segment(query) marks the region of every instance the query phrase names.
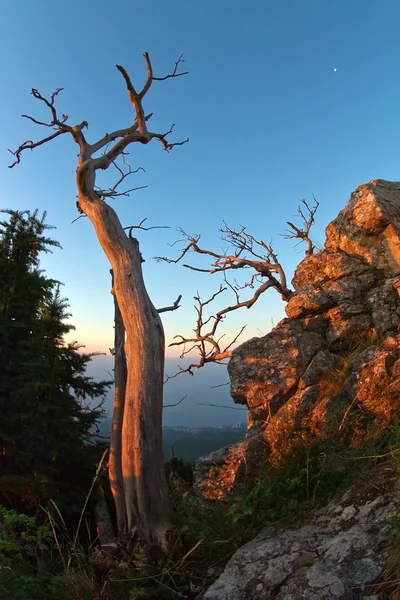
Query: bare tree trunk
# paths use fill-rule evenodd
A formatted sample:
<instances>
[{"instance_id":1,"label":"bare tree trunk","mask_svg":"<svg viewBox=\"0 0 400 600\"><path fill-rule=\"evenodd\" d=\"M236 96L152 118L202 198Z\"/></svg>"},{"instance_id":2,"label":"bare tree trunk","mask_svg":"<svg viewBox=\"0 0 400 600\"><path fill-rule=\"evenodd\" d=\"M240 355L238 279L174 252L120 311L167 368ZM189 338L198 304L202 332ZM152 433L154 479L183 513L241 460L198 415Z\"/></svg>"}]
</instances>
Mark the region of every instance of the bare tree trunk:
<instances>
[{"instance_id":1,"label":"bare tree trunk","mask_svg":"<svg viewBox=\"0 0 400 600\"><path fill-rule=\"evenodd\" d=\"M93 511L96 519L97 529L97 533L100 544L103 547L117 547L116 543L116 539L113 526L111 521L110 514L101 482L97 480L94 486L93 495L95 502Z\"/></svg>"},{"instance_id":2,"label":"bare tree trunk","mask_svg":"<svg viewBox=\"0 0 400 600\"><path fill-rule=\"evenodd\" d=\"M122 456L121 463L123 496L125 501L127 529L131 532L136 531L143 542L160 546L164 551L168 550L173 532L172 511L164 469L162 449L162 405L165 343L162 322L146 291L142 273L142 261L137 240L127 237L114 210L101 199L79 195L78 204L92 222L100 243L112 266L114 281L114 293L119 307L126 332L125 351L127 359L127 373L121 438L115 434L111 447L111 456L118 457L118 444L122 441ZM122 488L118 484L118 471L116 470L117 492ZM124 514L120 515L120 521L124 524ZM118 470L118 459L113 465ZM122 500L117 506L122 510Z\"/></svg>"},{"instance_id":3,"label":"bare tree trunk","mask_svg":"<svg viewBox=\"0 0 400 600\"><path fill-rule=\"evenodd\" d=\"M182 55L176 62L172 73L163 77L155 77L148 52L143 54L148 77L140 93L135 89L127 72L122 66L116 65L126 84L129 100L135 112L135 121L126 128L107 133L95 143L89 144L83 132L88 126L87 120L75 125L69 125L67 114L58 115L54 102L63 88L57 88L49 98L42 96L36 88L31 89L33 96L50 110L50 122L46 123L28 115L22 115L36 124L52 129L52 133L36 142L27 139L13 154L15 159L10 168L20 163L22 153L28 149L32 150L68 132L80 148L76 176L78 195L77 209L91 220L102 248L110 262L114 278L113 290L120 313L116 344L116 403L113 420L110 460L110 473L111 485L116 504L119 534L136 531L142 542L155 545L167 552L175 529L172 522L172 509L165 475L162 448L162 402L164 363L164 334L161 320L147 293L143 279L138 241L127 236L114 210L106 203L107 199L128 195L134 188L120 192L120 187L127 177L136 172L126 162L127 148L134 143L147 144L152 140L157 140L167 152L186 143L189 139L172 143L167 139L173 131L174 125L163 134L147 130L147 122L153 115L144 113L142 102L154 82L187 75L178 71L179 65L183 62ZM96 185L96 171L116 168L119 178L112 187L103 190ZM174 305L163 310L174 310L179 305L179 297ZM117 164L117 158L122 158L122 167ZM126 332L126 340L124 344L124 327Z\"/></svg>"},{"instance_id":4,"label":"bare tree trunk","mask_svg":"<svg viewBox=\"0 0 400 600\"><path fill-rule=\"evenodd\" d=\"M127 368L125 352L125 330L120 310L114 290L114 279L113 272L111 269L112 279L112 288L111 292L114 296L115 331L114 340L114 405L110 444L109 471L109 475L110 485L114 500L116 511L118 531L120 535L127 533L127 515L122 473L122 429L124 410L127 375Z\"/></svg>"}]
</instances>

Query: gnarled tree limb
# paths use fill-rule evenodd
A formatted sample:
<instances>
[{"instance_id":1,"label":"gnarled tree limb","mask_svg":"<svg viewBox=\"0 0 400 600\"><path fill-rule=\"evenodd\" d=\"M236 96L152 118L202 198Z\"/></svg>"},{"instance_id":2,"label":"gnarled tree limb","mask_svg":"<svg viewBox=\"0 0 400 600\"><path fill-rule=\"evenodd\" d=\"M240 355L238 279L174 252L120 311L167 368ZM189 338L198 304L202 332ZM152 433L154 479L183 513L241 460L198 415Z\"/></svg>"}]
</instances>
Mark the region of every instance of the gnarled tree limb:
<instances>
[{"instance_id":1,"label":"gnarled tree limb","mask_svg":"<svg viewBox=\"0 0 400 600\"><path fill-rule=\"evenodd\" d=\"M162 78L154 78L151 62L148 53L144 53L147 71L147 81L140 92L136 91L128 74L124 67L116 65L122 75L127 86L129 99L135 110L135 120L130 127L105 134L100 140L91 144L87 142L82 130L88 127L88 122L84 121L78 125L72 126L67 123L68 116L64 114L59 118L55 105L55 99L63 88L57 88L48 99L43 96L35 88L31 89L34 97L45 104L50 111L51 118L49 122L40 121L29 115L22 115L36 124L46 127L55 129L54 133L36 142L28 140L23 143L14 151L9 151L16 157L14 162L9 165L11 169L20 162L23 151L29 149L33 149L42 145L65 133L70 133L75 141L80 147L79 163L77 174L77 180L78 188L81 194L96 194L102 197L114 197L118 195L126 195L134 189L119 194L115 190L125 178L135 171L120 172L121 177L114 186L103 192L95 192L95 171L107 169L112 163L120 170L114 161L123 154L128 146L132 143L138 142L146 144L155 139L162 143L165 150L169 151L175 146L182 145L188 142L188 138L182 141L172 143L167 140L167 136L172 133L174 125L166 133L149 132L147 128L147 122L152 115L145 116L142 105L142 100L150 88L154 80L162 80L171 77L177 77L187 73L177 73L177 68L182 60L181 56L176 63L172 73ZM101 156L93 157L100 149L115 142L113 146Z\"/></svg>"},{"instance_id":2,"label":"gnarled tree limb","mask_svg":"<svg viewBox=\"0 0 400 600\"><path fill-rule=\"evenodd\" d=\"M164 307L157 309L157 311L159 314L165 312L177 310L180 306L180 304L179 304L182 298L182 295L179 295L175 302L174 301L173 305Z\"/></svg>"},{"instance_id":3,"label":"gnarled tree limb","mask_svg":"<svg viewBox=\"0 0 400 600\"><path fill-rule=\"evenodd\" d=\"M195 297L197 318L193 336L176 335L170 346L183 346L181 359L196 349L200 356L199 363L192 363L187 367L179 367L179 371L168 379L184 372L193 375L193 369L202 367L209 362L218 362L231 356L233 346L244 329L243 327L233 341L222 348L220 342L221 338L216 338L218 328L227 314L242 308L251 308L263 293L272 288L278 292L284 301L289 301L294 292L288 287L285 272L271 244L257 239L242 226L237 230L229 228L225 222L224 227L220 229L221 236L228 246L226 252L216 252L199 246L200 235L189 235L181 229L180 232L183 236L184 247L177 258L157 257L159 261L170 263L178 263L191 252L210 257L212 261L209 267L202 268L187 264L183 264L186 268L211 274L220 273L224 276L225 287L221 284L219 290L206 301L202 301L198 293ZM297 238L307 243L306 255L310 255L314 248L309 236L310 231L315 219L315 213L319 204L314 198L315 204L311 209L306 201L302 201L309 214L306 216L300 206L298 214L303 222L303 227L299 228L288 222L294 233L285 237ZM234 295L235 301L207 318L204 315L204 308L224 292L229 287ZM227 278L227 272L240 269L250 270L251 274L245 284L230 283ZM241 300L239 292L248 288L254 290L252 296L246 300Z\"/></svg>"}]
</instances>

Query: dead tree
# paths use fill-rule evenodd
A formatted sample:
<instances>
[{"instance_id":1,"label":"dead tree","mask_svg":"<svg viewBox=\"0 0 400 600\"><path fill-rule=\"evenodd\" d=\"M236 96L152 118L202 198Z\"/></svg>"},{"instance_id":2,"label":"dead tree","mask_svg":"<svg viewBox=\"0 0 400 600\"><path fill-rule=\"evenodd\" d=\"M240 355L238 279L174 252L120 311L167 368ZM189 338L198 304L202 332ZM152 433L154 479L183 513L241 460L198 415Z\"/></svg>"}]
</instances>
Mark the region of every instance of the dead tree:
<instances>
[{"instance_id":1,"label":"dead tree","mask_svg":"<svg viewBox=\"0 0 400 600\"><path fill-rule=\"evenodd\" d=\"M311 228L315 221L315 214L319 207L319 203L314 196L314 206L310 207L306 200L301 201L307 212L305 215L304 210L300 205L296 216L301 219L303 224L300 228L288 221L287 223L291 229L285 232L284 237L287 239L299 239L299 243L303 242L307 243L306 256L310 256L313 254L315 247L309 235Z\"/></svg>"},{"instance_id":2,"label":"dead tree","mask_svg":"<svg viewBox=\"0 0 400 600\"><path fill-rule=\"evenodd\" d=\"M224 282L210 298L202 301L198 292L194 298L197 317L193 335L189 336L178 335L174 337L175 341L169 346L183 346L181 359L196 349L200 357L198 361L180 369L173 377L185 372L193 375L193 369L198 369L211 362L218 362L231 357L232 348L245 328L244 326L230 343L222 344L223 336L218 337L218 328L228 314L242 308L251 308L263 293L272 288L276 290L286 302L291 298L294 292L288 287L285 272L272 246L248 233L245 226L237 230L229 228L224 222L224 227L220 229L222 239L228 246L227 250L219 253L203 248L199 245L200 235L191 236L181 230L184 246L179 256L175 259L157 256L157 260L169 263L178 263L191 252L210 257L213 261L208 268L199 268L189 264L183 264L186 268L200 272L214 274L218 273L223 275ZM309 236L311 228L315 220L315 214L319 204L315 199L315 205L311 208L305 200L301 201L308 211L307 217L300 207L297 215L303 220L303 226L297 227L288 221L291 231L285 234L286 238L296 238L307 244L306 257L314 252L314 246ZM235 302L208 316L205 315L205 309L221 294L229 288L234 293ZM227 277L229 271L245 270L249 271L249 277L244 284L230 283ZM240 295L246 289L252 290L252 295L246 300L241 300Z\"/></svg>"},{"instance_id":3,"label":"dead tree","mask_svg":"<svg viewBox=\"0 0 400 600\"><path fill-rule=\"evenodd\" d=\"M43 97L37 89L32 89L33 96L49 110L50 118L47 123L28 115L22 115L36 124L49 129L49 135L37 141L27 140L11 153L16 157L10 168L19 164L24 150L32 150L65 134L71 135L79 149L76 179L78 194L77 207L79 212L89 218L93 225L100 244L110 262L113 273L113 293L120 312L121 322L116 333L116 351L121 358L118 392L116 396L117 426L113 433L111 445L110 476L118 517L119 535L137 533L142 542L156 545L167 552L174 529L171 506L165 477L162 450L162 408L165 342L162 322L147 293L142 274L142 261L138 241L126 234L114 209L107 203L108 199L129 194L130 190L120 191L125 179L134 172L126 163L125 158L129 146L134 143L147 144L153 140L159 141L168 152L175 146L182 145L189 140L171 143L168 138L174 126L164 133L150 132L147 124L151 116L145 114L142 104L154 81L177 77L186 74L177 72L183 57L179 58L172 73L162 78L154 76L149 54L144 55L147 71L147 79L141 91L136 90L126 70L117 64L128 91L128 98L133 108L134 116L132 124L125 128L105 134L101 139L93 143L87 141L84 131L88 126L87 120L75 125L68 124L68 115L58 115L54 102L62 89L58 88L49 98ZM113 166L117 172L117 182L108 189L100 189L96 184L96 171L108 169Z\"/></svg>"}]
</instances>

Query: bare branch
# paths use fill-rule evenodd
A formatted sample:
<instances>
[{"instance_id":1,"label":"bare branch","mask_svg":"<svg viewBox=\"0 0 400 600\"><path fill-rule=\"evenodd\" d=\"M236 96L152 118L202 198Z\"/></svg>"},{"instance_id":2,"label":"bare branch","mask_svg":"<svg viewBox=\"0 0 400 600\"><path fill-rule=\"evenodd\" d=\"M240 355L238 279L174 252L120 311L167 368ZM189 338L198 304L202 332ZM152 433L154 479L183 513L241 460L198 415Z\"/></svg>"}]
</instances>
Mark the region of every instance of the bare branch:
<instances>
[{"instance_id":1,"label":"bare branch","mask_svg":"<svg viewBox=\"0 0 400 600\"><path fill-rule=\"evenodd\" d=\"M182 298L182 295L179 295L177 299L174 303L173 305L157 309L156 309L159 314L165 312L169 311L173 311L179 308L180 306L180 304L179 304Z\"/></svg>"},{"instance_id":2,"label":"bare branch","mask_svg":"<svg viewBox=\"0 0 400 600\"><path fill-rule=\"evenodd\" d=\"M221 286L206 302L201 300L199 294L195 295L197 318L194 336L187 337L180 335L176 336L170 346L183 346L182 358L196 348L200 356L199 362L180 369L179 373L188 373L193 374L193 369L202 367L209 362L217 362L230 357L232 353L232 348L246 327L241 328L239 332L227 346L221 348L221 337L216 339L217 329L227 314L244 307L251 308L262 294L273 286L282 296L286 301L290 298L293 292L287 288L285 274L272 247L261 240L257 240L242 227L239 231L231 230L225 223L225 228L221 230L224 240L229 241L233 250L231 254L222 254L201 248L198 244L199 236L190 236L182 232L187 243L176 260L164 259L168 262L179 262L189 251L210 256L214 259L209 269L202 269L188 265L183 265L194 270L212 273L222 272L224 276L226 287ZM214 301L217 296L227 289L228 286L235 294L235 303L224 308L208 318L204 318L204 310L207 305ZM248 267L256 271L247 283L242 286L233 286L226 278L226 271L233 269L248 269ZM238 290L242 288L254 288L257 276L260 281L251 297L246 300L240 300ZM190 344L190 350L185 349Z\"/></svg>"},{"instance_id":3,"label":"bare branch","mask_svg":"<svg viewBox=\"0 0 400 600\"><path fill-rule=\"evenodd\" d=\"M172 342L169 346L183 346L183 350L180 356L181 359L194 350L197 350L200 356L199 362L190 364L187 368L179 367L179 372L172 376L167 376L167 380L185 372L193 375L193 369L198 369L211 362L219 362L231 356L231 349L245 328L243 327L233 340L225 347L221 347L220 341L225 336L215 339L216 330L227 312L236 308L234 307L229 307L220 311L214 316L208 318L204 318L204 308L227 289L221 285L218 291L213 294L208 300L202 301L199 295L195 296L197 317L196 326L194 330L194 336L187 338L181 335L175 335L176 342ZM203 330L210 321L214 321L209 330ZM188 343L191 346L187 349Z\"/></svg>"},{"instance_id":4,"label":"bare branch","mask_svg":"<svg viewBox=\"0 0 400 600\"><path fill-rule=\"evenodd\" d=\"M149 56L149 55L146 51L143 55L146 63L147 75L147 79L145 84L141 92L140 93L140 98L143 99L143 98L150 88L153 80L153 74L151 62Z\"/></svg>"},{"instance_id":5,"label":"bare branch","mask_svg":"<svg viewBox=\"0 0 400 600\"><path fill-rule=\"evenodd\" d=\"M189 251L193 249L197 244L200 239L200 235L189 236L187 233L182 230L179 230L180 233L185 236L183 240L178 240L172 244L172 246L183 241L189 241L188 245L183 249L180 255L176 259L172 259L165 257L154 257L157 262L162 262L160 261L166 262L170 264L174 263L175 264L181 261L181 260ZM208 270L204 270L204 272L209 272Z\"/></svg>"},{"instance_id":6,"label":"bare branch","mask_svg":"<svg viewBox=\"0 0 400 600\"><path fill-rule=\"evenodd\" d=\"M175 378L179 375L184 373L188 373L192 376L194 376L193 369L196 368L202 368L200 367L204 365L196 364L191 364L186 368L180 367L178 364L178 367L179 371L178 371L173 375L169 375L165 374L165 383L171 379Z\"/></svg>"},{"instance_id":7,"label":"bare branch","mask_svg":"<svg viewBox=\"0 0 400 600\"><path fill-rule=\"evenodd\" d=\"M57 88L51 95L49 101L44 97L34 88L32 88L31 92L34 97L39 100L45 103L50 110L52 115L52 121L54 125L59 124L59 122L54 104L55 98L65 88ZM65 115L63 115L63 123L69 118Z\"/></svg>"},{"instance_id":8,"label":"bare branch","mask_svg":"<svg viewBox=\"0 0 400 600\"><path fill-rule=\"evenodd\" d=\"M163 405L163 408L166 408L178 406L181 403L187 398L187 395L184 395L178 402L171 404Z\"/></svg>"},{"instance_id":9,"label":"bare branch","mask_svg":"<svg viewBox=\"0 0 400 600\"><path fill-rule=\"evenodd\" d=\"M211 389L219 388L221 387L225 387L229 385L230 385L230 381L227 382L223 384L219 384L214 386L211 386Z\"/></svg>"},{"instance_id":10,"label":"bare branch","mask_svg":"<svg viewBox=\"0 0 400 600\"><path fill-rule=\"evenodd\" d=\"M227 351L236 343L238 339L241 335L246 327L246 325L244 325L240 330L233 340L232 341L226 348L226 352Z\"/></svg>"},{"instance_id":11,"label":"bare branch","mask_svg":"<svg viewBox=\"0 0 400 600\"><path fill-rule=\"evenodd\" d=\"M84 214L80 214L79 216L72 220L71 224L75 223L77 221L82 218L86 218L86 215Z\"/></svg>"},{"instance_id":12,"label":"bare branch","mask_svg":"<svg viewBox=\"0 0 400 600\"><path fill-rule=\"evenodd\" d=\"M251 298L245 301L238 301L234 304L226 307L222 309L215 314L206 319L204 317L204 307L214 300L218 295L227 289L221 285L219 290L215 293L206 301L202 302L199 295L195 296L197 304L195 307L197 314L196 326L194 329L194 336L190 337L179 335L174 336L175 341L168 346L183 346L183 350L180 357L183 358L193 350L197 350L200 356L199 362L190 364L188 367L180 369L173 377L186 372L193 375L193 368L202 368L206 364L212 362L218 362L231 357L233 347L244 330L246 326L243 326L231 342L224 347L221 347L220 341L224 336L217 339L215 337L219 326L228 313L244 307L250 308L257 301L258 297L272 285L270 281L266 281L258 287ZM204 331L205 326L212 320L212 325ZM190 344L190 348L186 350L187 344Z\"/></svg>"},{"instance_id":13,"label":"bare branch","mask_svg":"<svg viewBox=\"0 0 400 600\"><path fill-rule=\"evenodd\" d=\"M90 146L91 156L97 152L105 146L107 146L114 141L120 138L123 138L138 130L138 125L136 120L131 127L115 131L110 134L106 133L99 141L95 143ZM153 115L153 113L148 114L150 115L145 116L146 123Z\"/></svg>"},{"instance_id":14,"label":"bare branch","mask_svg":"<svg viewBox=\"0 0 400 600\"><path fill-rule=\"evenodd\" d=\"M21 117L30 120L36 124L47 127L54 127L54 124L52 123L48 123L39 121L31 116L23 114L22 113Z\"/></svg>"},{"instance_id":15,"label":"bare branch","mask_svg":"<svg viewBox=\"0 0 400 600\"><path fill-rule=\"evenodd\" d=\"M28 149L33 150L33 149L42 145L54 139L60 135L67 132L64 130L57 130L56 132L49 136L38 141L39 142L34 142L31 140L27 140L22 144L18 147L16 151L12 151L11 149L7 150L16 157L16 160L8 167L11 168L20 163L21 158L21 154L24 150Z\"/></svg>"},{"instance_id":16,"label":"bare branch","mask_svg":"<svg viewBox=\"0 0 400 600\"><path fill-rule=\"evenodd\" d=\"M175 125L174 123L169 130L163 134L151 133L151 137L159 140L162 144L165 150L169 152L174 146L181 146L189 142L189 137L184 140L179 142L171 143L167 141L166 137L172 132Z\"/></svg>"},{"instance_id":17,"label":"bare branch","mask_svg":"<svg viewBox=\"0 0 400 600\"><path fill-rule=\"evenodd\" d=\"M289 222L287 223L291 229L284 234L285 239L298 239L307 243L306 256L310 256L313 254L315 247L309 236L310 230L315 221L315 214L319 206L319 203L313 195L314 202L314 206L310 207L305 199L301 201L305 208L308 214L305 215L300 204L297 215L301 219L304 225L300 228Z\"/></svg>"},{"instance_id":18,"label":"bare branch","mask_svg":"<svg viewBox=\"0 0 400 600\"><path fill-rule=\"evenodd\" d=\"M130 144L137 142L144 144L148 144L153 139L158 139L163 145L165 150L170 150L175 146L179 146L188 142L189 138L181 142L174 143L170 143L164 138L165 134L153 133L147 131L143 133L137 131L137 127L132 127L126 135L121 137L106 153L99 157L93 158L89 161L84 162L81 168L81 178L83 182L91 173L97 170L104 170L108 168L117 157L121 155ZM94 145L97 150L107 143L103 141L107 138L103 138L102 145ZM90 146L90 155L92 155L94 146ZM84 188L84 182L79 186Z\"/></svg>"},{"instance_id":19,"label":"bare branch","mask_svg":"<svg viewBox=\"0 0 400 600\"><path fill-rule=\"evenodd\" d=\"M143 189L145 189L149 186L145 185L142 185L144 186L140 186L128 189L123 192L111 192L111 190L105 191L101 190L99 191L99 195L104 198L110 197L113 198L124 196L128 197L131 192L136 191Z\"/></svg>"},{"instance_id":20,"label":"bare branch","mask_svg":"<svg viewBox=\"0 0 400 600\"><path fill-rule=\"evenodd\" d=\"M31 94L37 99L45 103L48 108L50 109L52 117L51 123L46 125L57 127L62 131L69 132L80 146L82 150L88 146L86 141L82 132L83 129L88 127L88 122L86 121L74 126L65 124L68 119L68 115L64 114L62 115L61 120L58 116L54 103L56 97L64 88L57 88L55 92L52 93L49 100L40 94L38 90L32 88ZM42 123L33 119L38 125ZM29 118L26 114L24 118Z\"/></svg>"},{"instance_id":21,"label":"bare branch","mask_svg":"<svg viewBox=\"0 0 400 600\"><path fill-rule=\"evenodd\" d=\"M199 254L211 256L215 260L207 270L184 263L185 267L196 271L213 273L224 272L231 270L247 268L253 269L262 278L267 278L269 283L268 287L274 287L281 295L283 300L288 301L293 293L287 286L285 272L271 246L262 241L258 241L243 228L239 232L226 227L220 230L224 240L228 242L233 249L233 253L218 253L200 247L198 243L200 239L199 235L191 236L181 231L187 244L183 249L177 259L171 259L164 257L157 257L157 260L172 263L180 262L183 257L191 251ZM260 292L265 291L264 286L259 286L264 288Z\"/></svg>"},{"instance_id":22,"label":"bare branch","mask_svg":"<svg viewBox=\"0 0 400 600\"><path fill-rule=\"evenodd\" d=\"M147 52L143 54L146 64L147 76L146 82L139 94L134 87L130 78L126 70L120 65L115 65L123 77L127 87L129 101L134 106L136 115L136 120L140 134L148 134L145 117L142 105L142 100L150 88L154 79L159 80L166 79L170 77L176 77L187 73L178 74L177 70L180 63L183 62L182 55L175 64L175 67L173 73L163 78L154 78L151 61L148 53ZM166 141L166 136L171 133L174 126L172 126L170 130L163 134L153 133L149 136L148 141L152 138L158 139L163 145L165 150L171 150L173 146L182 145L188 141L188 139L183 141L172 144Z\"/></svg>"},{"instance_id":23,"label":"bare branch","mask_svg":"<svg viewBox=\"0 0 400 600\"><path fill-rule=\"evenodd\" d=\"M128 235L131 239L133 229L138 229L142 230L147 231L154 229L160 229L171 228L168 226L157 226L143 227L143 223L148 220L145 218L138 224L140 225L135 225L122 228L126 231L128 230Z\"/></svg>"},{"instance_id":24,"label":"bare branch","mask_svg":"<svg viewBox=\"0 0 400 600\"><path fill-rule=\"evenodd\" d=\"M128 92L128 96L130 103L134 106L136 114L136 119L138 126L138 128L141 134L146 134L147 130L146 121L142 106L141 99L142 99L141 92L139 95L136 91L126 70L121 65L115 65L122 75L125 81L127 88ZM148 64L150 64L150 60L148 58Z\"/></svg>"},{"instance_id":25,"label":"bare branch","mask_svg":"<svg viewBox=\"0 0 400 600\"><path fill-rule=\"evenodd\" d=\"M214 407L218 408L222 408L226 409L242 411L247 411L247 408L240 408L227 405L221 405L206 403L197 403L198 405Z\"/></svg>"},{"instance_id":26,"label":"bare branch","mask_svg":"<svg viewBox=\"0 0 400 600\"><path fill-rule=\"evenodd\" d=\"M127 171L124 172L122 168L117 165L116 161L112 161L113 166L115 167L120 174L120 177L114 185L113 187L107 190L103 190L99 188L97 188L100 197L105 198L109 197L113 198L121 196L128 196L130 192L138 190L147 188L147 185L143 186L139 186L122 192L118 192L117 189L121 184L127 177L140 171L146 172L142 167L132 170L130 165L124 160L124 165L127 167Z\"/></svg>"},{"instance_id":27,"label":"bare branch","mask_svg":"<svg viewBox=\"0 0 400 600\"><path fill-rule=\"evenodd\" d=\"M188 74L188 72L185 72L177 73L177 69L178 69L180 63L184 63L185 62L182 57L184 57L182 53L176 62L175 61L175 66L173 72L170 74L163 77L153 77L153 81L163 81L170 78L182 76Z\"/></svg>"},{"instance_id":28,"label":"bare branch","mask_svg":"<svg viewBox=\"0 0 400 600\"><path fill-rule=\"evenodd\" d=\"M31 92L34 97L42 102L50 109L51 115L51 121L48 123L40 121L28 115L21 115L39 125L56 129L53 134L36 142L28 140L19 146L16 151L9 150L17 159L8 167L11 168L20 163L21 158L21 154L24 150L28 149L32 150L54 139L60 135L68 132L72 135L74 139L83 149L87 147L87 143L81 130L88 126L87 120L75 126L71 126L66 124L68 116L63 114L60 120L59 118L54 103L56 96L61 92L63 88L58 88L51 95L49 100L43 96L33 87Z\"/></svg>"},{"instance_id":29,"label":"bare branch","mask_svg":"<svg viewBox=\"0 0 400 600\"><path fill-rule=\"evenodd\" d=\"M176 375L187 372L193 375L193 369L202 367L209 362L218 362L231 356L233 347L246 327L241 328L239 332L227 346L221 347L221 341L225 336L216 337L219 326L228 313L244 308L250 309L263 293L272 287L279 293L284 301L290 300L294 292L288 287L284 270L271 244L253 237L243 225L238 229L232 229L224 221L224 226L220 230L222 240L227 243L227 249L217 253L199 246L200 235L190 235L180 229L183 239L179 240L185 244L177 258L158 257L159 262L178 263L191 252L212 258L209 268L203 268L184 263L185 267L198 272L223 273L225 288L221 284L219 290L206 301L202 301L198 293L195 297L196 303L195 308L197 315L196 325L192 336L177 335L169 346L183 346L181 359L195 350L200 354L199 362L180 369ZM307 217L300 206L299 215L303 221L303 228L300 229L289 223L294 233L287 237L298 237L309 245L306 254L311 254L314 248L308 235L314 222L315 213L319 205L314 197L315 205L311 208L304 199L302 202L308 212ZM234 303L205 318L204 308L228 288L234 293ZM253 272L244 284L230 283L225 275L229 270L248 269ZM239 292L246 289L254 290L252 296L242 301Z\"/></svg>"},{"instance_id":30,"label":"bare branch","mask_svg":"<svg viewBox=\"0 0 400 600\"><path fill-rule=\"evenodd\" d=\"M64 114L59 119L55 106L55 99L63 88L58 88L47 99L33 87L32 93L35 98L44 103L51 113L51 119L47 123L29 115L22 115L36 124L49 128L55 129L53 134L36 142L28 140L22 144L15 151L9 150L17 159L10 165L10 169L20 162L22 152L27 149L33 149L50 141L67 131L80 146L77 181L79 191L85 195L94 191L95 179L94 174L96 170L108 168L125 150L132 143L137 142L146 144L155 139L162 143L165 150L169 151L175 146L179 146L189 142L188 138L182 141L174 142L169 142L166 137L173 131L173 126L166 133L148 132L146 123L152 115L145 116L142 105L142 100L149 90L154 79L161 80L186 74L177 72L178 67L182 61L182 56L176 61L174 70L171 74L161 78L154 78L151 62L147 52L144 56L147 72L146 82L141 91L137 92L127 71L122 66L117 65L127 87L129 99L135 110L135 122L129 127L105 134L102 138L93 144L88 144L81 130L88 126L87 120L75 126L67 125L68 116ZM116 188L122 180L117 185L103 192L103 197L115 197L121 195L127 195L139 187L116 194ZM111 143L116 142L103 156L92 159L92 155Z\"/></svg>"}]
</instances>

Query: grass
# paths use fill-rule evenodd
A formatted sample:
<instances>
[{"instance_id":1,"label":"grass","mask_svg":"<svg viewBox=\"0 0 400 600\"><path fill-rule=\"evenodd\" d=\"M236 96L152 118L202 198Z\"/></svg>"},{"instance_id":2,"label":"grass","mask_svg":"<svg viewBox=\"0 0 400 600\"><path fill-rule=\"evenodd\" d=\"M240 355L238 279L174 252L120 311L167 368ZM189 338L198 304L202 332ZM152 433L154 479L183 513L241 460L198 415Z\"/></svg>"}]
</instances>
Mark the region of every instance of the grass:
<instances>
[{"instance_id":1,"label":"grass","mask_svg":"<svg viewBox=\"0 0 400 600\"><path fill-rule=\"evenodd\" d=\"M336 494L343 492L353 484L375 464L375 455L354 468L354 459L381 448L381 444L375 441L374 445L370 444L367 447L339 454L337 448L321 443L299 446L295 455L288 456L285 463L281 462L279 468L266 468L259 476L252 489L231 494L229 502L217 501L209 503L206 508L190 495L184 482L175 482L174 494L176 515L181 530L196 540L202 540L197 557L208 565L221 564L246 542L252 539L267 525L286 526L298 519L310 510L325 503Z\"/></svg>"}]
</instances>

